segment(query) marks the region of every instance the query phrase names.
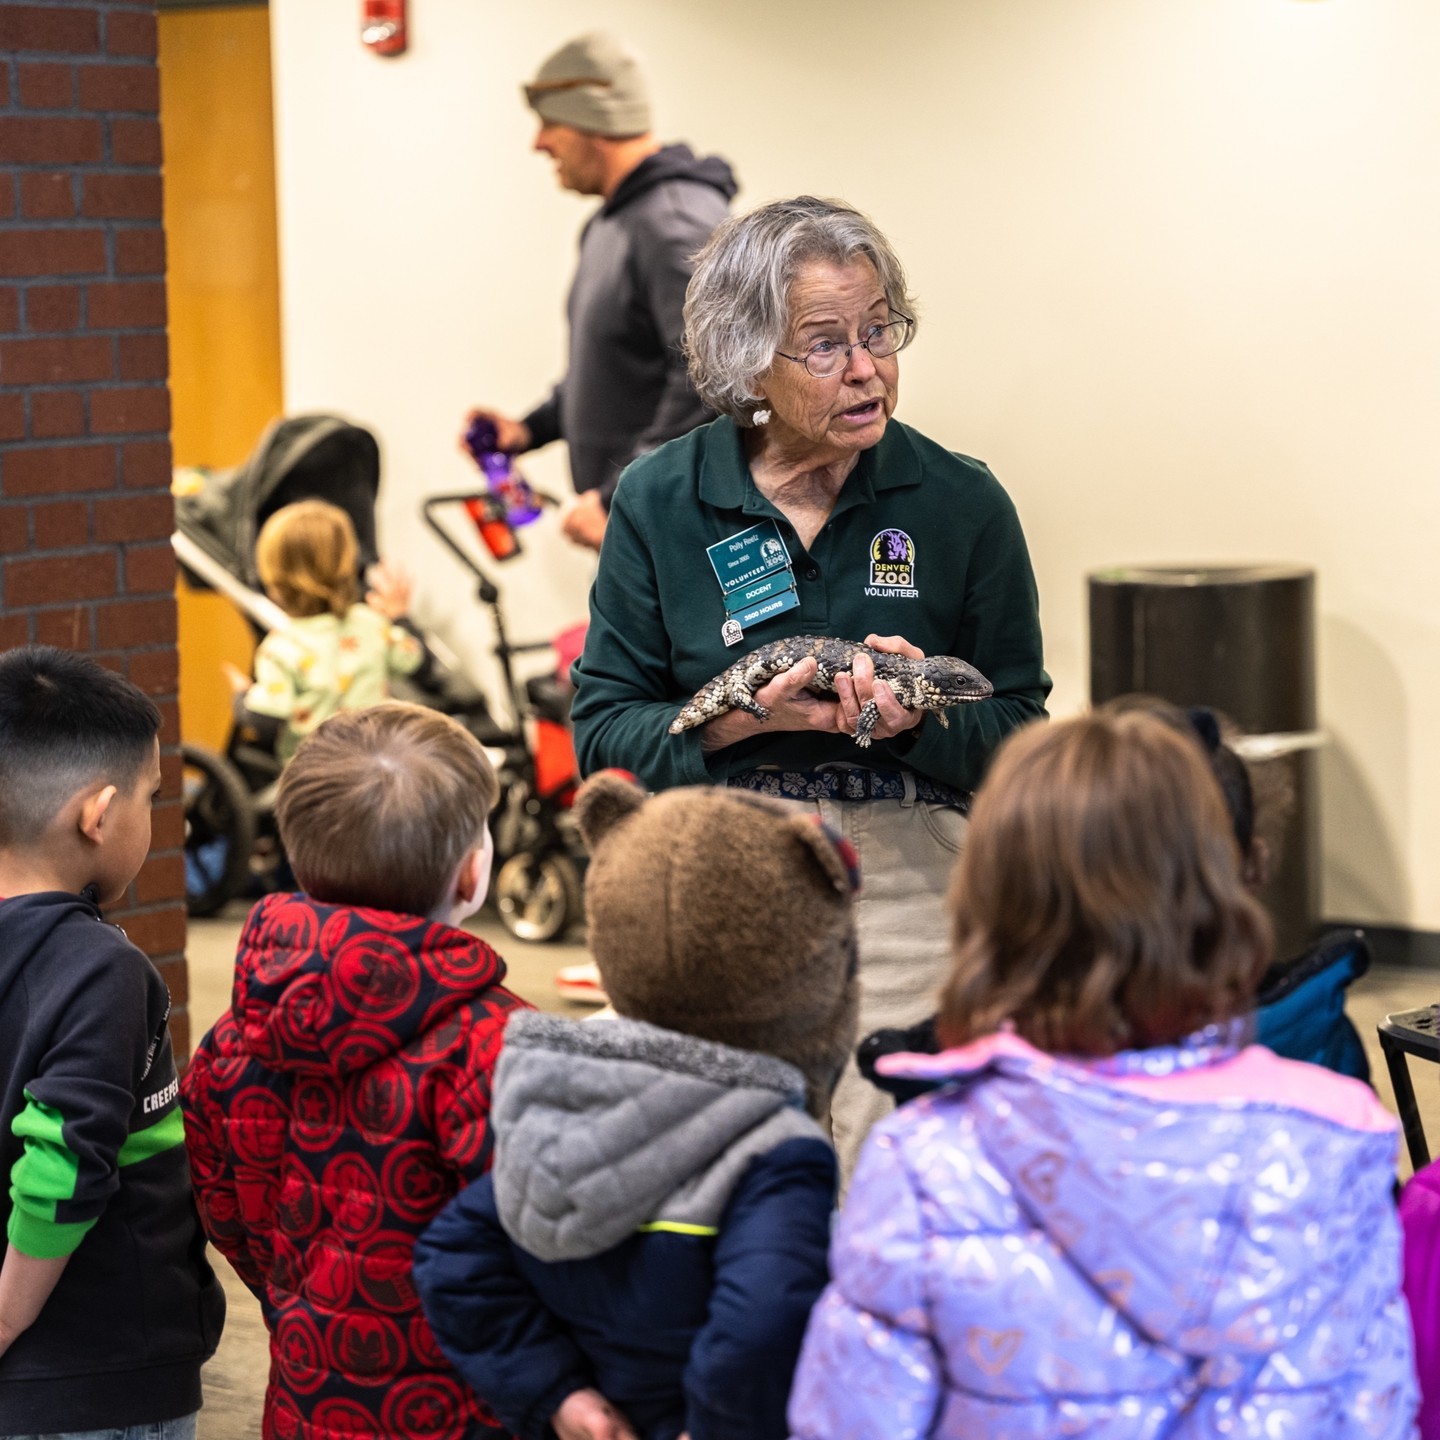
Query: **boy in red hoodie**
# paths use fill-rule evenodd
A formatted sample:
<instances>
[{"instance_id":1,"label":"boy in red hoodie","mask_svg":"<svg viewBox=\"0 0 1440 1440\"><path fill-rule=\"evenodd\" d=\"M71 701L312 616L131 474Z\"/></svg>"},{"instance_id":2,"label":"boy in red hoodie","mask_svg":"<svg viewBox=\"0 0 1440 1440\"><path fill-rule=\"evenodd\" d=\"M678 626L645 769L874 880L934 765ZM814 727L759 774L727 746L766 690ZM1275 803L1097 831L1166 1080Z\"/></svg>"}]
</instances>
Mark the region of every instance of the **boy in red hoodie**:
<instances>
[{"instance_id":1,"label":"boy in red hoodie","mask_svg":"<svg viewBox=\"0 0 1440 1440\"><path fill-rule=\"evenodd\" d=\"M453 720L419 707L389 703L332 717L302 743L281 781L277 810L282 840L303 893L271 895L252 910L239 943L232 1006L201 1043L181 1085L191 1163L204 1228L261 1302L272 1346L263 1430L264 1440L319 1440L406 1435L460 1440L505 1433L450 1368L422 1316L411 1278L413 1240L455 1192L490 1167L490 1082L508 1014L524 1004L501 985L506 967L489 945L455 926L484 899L492 856L487 821L498 794L496 778L477 741Z\"/></svg>"}]
</instances>

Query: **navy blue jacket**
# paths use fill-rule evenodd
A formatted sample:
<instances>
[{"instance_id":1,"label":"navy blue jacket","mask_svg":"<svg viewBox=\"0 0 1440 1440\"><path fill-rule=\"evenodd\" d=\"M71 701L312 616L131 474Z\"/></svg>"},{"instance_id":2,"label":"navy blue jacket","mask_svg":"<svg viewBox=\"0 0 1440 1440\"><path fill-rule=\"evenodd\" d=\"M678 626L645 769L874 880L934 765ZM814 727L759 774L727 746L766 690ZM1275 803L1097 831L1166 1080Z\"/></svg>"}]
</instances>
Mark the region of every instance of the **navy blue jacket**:
<instances>
[{"instance_id":1,"label":"navy blue jacket","mask_svg":"<svg viewBox=\"0 0 1440 1440\"><path fill-rule=\"evenodd\" d=\"M633 1226L618 1243L581 1258L542 1261L507 1235L495 1186L504 1161L504 1130L497 1170L468 1186L437 1217L414 1248L414 1278L434 1334L456 1369L521 1440L550 1440L552 1415L570 1392L594 1386L624 1413L642 1440L673 1440L687 1431L691 1440L786 1440L785 1407L809 1312L828 1280L827 1253L837 1179L833 1150L819 1135L785 1139L748 1161L713 1225L659 1219ZM526 1179L544 1168L544 1150L536 1151ZM503 1100L503 1071L496 1092Z\"/></svg>"}]
</instances>

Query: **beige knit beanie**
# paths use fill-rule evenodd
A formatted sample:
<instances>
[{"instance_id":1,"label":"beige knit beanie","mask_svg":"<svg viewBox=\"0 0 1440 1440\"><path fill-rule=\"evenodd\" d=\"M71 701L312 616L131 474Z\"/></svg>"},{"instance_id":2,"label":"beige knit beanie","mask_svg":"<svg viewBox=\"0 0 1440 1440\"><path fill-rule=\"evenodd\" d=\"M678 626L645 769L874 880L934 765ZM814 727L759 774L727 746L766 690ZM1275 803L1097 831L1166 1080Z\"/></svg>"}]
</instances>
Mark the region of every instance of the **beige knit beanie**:
<instances>
[{"instance_id":1,"label":"beige knit beanie","mask_svg":"<svg viewBox=\"0 0 1440 1440\"><path fill-rule=\"evenodd\" d=\"M637 54L605 32L591 32L568 42L543 62L535 79L523 88L527 102L546 123L568 125L593 134L617 139L648 133L652 128L648 90Z\"/></svg>"}]
</instances>

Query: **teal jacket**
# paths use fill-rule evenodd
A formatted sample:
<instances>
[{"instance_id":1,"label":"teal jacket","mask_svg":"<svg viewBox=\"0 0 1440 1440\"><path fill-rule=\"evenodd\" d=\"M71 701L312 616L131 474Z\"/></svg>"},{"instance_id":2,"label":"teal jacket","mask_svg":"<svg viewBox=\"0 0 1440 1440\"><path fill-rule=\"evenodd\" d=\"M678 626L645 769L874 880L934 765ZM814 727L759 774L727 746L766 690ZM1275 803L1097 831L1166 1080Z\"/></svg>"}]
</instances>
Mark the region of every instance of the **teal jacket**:
<instances>
[{"instance_id":1,"label":"teal jacket","mask_svg":"<svg viewBox=\"0 0 1440 1440\"><path fill-rule=\"evenodd\" d=\"M879 444L863 453L809 550L752 481L737 426L723 417L644 456L626 469L614 501L590 602L591 618L583 655L574 670L578 690L572 713L582 774L610 766L631 770L653 789L723 781L730 775L765 765L800 770L838 762L885 769L910 768L962 790L975 789L996 746L1011 731L1042 715L1051 683L1043 668L1037 590L1015 506L983 462L947 451L893 419ZM994 698L950 710L948 730L931 714L905 735L860 750L847 736L800 732L760 735L704 756L699 728L671 737L667 727L684 700L746 652L787 635L811 633L862 641L870 632L903 636L928 654L953 654L977 666L994 684ZM733 649L723 642L724 596L705 551L766 517L775 522L793 563L799 606L749 627ZM899 570L883 560L894 532L910 557Z\"/></svg>"}]
</instances>

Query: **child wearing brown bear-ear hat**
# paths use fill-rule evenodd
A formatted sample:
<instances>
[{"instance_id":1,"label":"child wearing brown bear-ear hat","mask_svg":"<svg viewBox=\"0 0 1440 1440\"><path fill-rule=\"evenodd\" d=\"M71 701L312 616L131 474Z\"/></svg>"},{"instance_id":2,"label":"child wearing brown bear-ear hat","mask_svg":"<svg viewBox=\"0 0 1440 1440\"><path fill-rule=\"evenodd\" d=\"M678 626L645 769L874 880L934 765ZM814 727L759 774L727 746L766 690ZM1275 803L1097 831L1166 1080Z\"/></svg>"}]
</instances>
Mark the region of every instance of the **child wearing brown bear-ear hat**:
<instances>
[{"instance_id":1,"label":"child wearing brown bear-ear hat","mask_svg":"<svg viewBox=\"0 0 1440 1440\"><path fill-rule=\"evenodd\" d=\"M575 814L592 855L586 886L590 943L617 1017L584 1022L533 1013L511 1021L496 1076L491 1122L496 1144L494 1171L455 1198L416 1249L416 1278L432 1328L453 1364L515 1434L648 1440L785 1440L785 1402L809 1310L823 1288L837 1165L818 1121L854 1041L858 995L851 896L858 883L853 849L810 817L751 793L701 786L647 798L629 777L606 771L581 789Z\"/></svg>"}]
</instances>

